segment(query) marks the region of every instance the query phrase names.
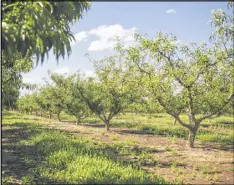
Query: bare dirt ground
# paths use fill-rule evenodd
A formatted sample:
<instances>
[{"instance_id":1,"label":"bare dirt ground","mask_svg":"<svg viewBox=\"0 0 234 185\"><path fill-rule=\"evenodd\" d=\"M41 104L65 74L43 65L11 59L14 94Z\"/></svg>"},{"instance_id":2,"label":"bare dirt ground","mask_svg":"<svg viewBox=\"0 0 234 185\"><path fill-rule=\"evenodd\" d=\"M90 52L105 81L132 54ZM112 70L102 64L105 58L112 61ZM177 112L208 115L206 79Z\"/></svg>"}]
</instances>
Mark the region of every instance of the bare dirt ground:
<instances>
[{"instance_id":1,"label":"bare dirt ground","mask_svg":"<svg viewBox=\"0 0 234 185\"><path fill-rule=\"evenodd\" d=\"M159 163L155 164L147 163L142 165L143 169L148 170L165 178L175 183L177 182L189 184L234 184L234 157L233 146L230 148L220 148L218 145L208 146L203 145L198 142L195 143L195 148L191 149L186 147L187 141L182 139L171 140L173 139L160 136L156 136L126 128L116 128L110 127L111 131L107 134L105 131L104 125L96 124L83 124L76 126L75 123L63 121L64 122L50 121L45 121L40 122L47 127L64 130L72 133L75 135L80 135L89 137L96 141L102 142L106 144L113 144L117 142L129 142L129 145L133 145L143 149L147 148L150 154ZM14 138L17 134L18 130L9 134L4 133L6 131L3 127L2 132L2 144L3 148L2 157L2 165L14 164L13 168L15 169L21 165L21 160L16 160L17 156L4 146L8 145L9 142L14 142ZM16 179L20 179L20 175L16 174L12 174ZM16 180L12 183L21 183ZM19 133L17 137L21 136ZM13 139L9 139L11 136ZM15 163L14 161L19 161ZM18 172L13 170L16 173Z\"/></svg>"}]
</instances>

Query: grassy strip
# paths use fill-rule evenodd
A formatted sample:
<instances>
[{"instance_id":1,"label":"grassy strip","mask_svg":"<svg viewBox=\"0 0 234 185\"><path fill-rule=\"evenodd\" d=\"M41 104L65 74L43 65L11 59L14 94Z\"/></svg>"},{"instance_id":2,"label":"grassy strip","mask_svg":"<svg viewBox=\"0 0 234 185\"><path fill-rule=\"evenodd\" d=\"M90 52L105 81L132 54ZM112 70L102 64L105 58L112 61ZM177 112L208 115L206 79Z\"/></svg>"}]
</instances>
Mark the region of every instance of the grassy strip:
<instances>
[{"instance_id":1,"label":"grassy strip","mask_svg":"<svg viewBox=\"0 0 234 185\"><path fill-rule=\"evenodd\" d=\"M3 125L8 129L22 129L27 132L27 138L18 142L17 147L18 152L24 159L25 166L31 166L22 178L23 183L28 183L33 184L37 183L44 184L52 183L73 184L151 184L164 184L166 183L163 178L146 172L134 165L128 164L118 156L118 150L114 147L107 146L90 140L81 136L75 137L75 136L62 131L47 129L36 124L37 121L33 120L27 120L26 122L22 122L26 117L18 115L5 115L3 118Z\"/></svg>"},{"instance_id":2,"label":"grassy strip","mask_svg":"<svg viewBox=\"0 0 234 185\"><path fill-rule=\"evenodd\" d=\"M118 127L133 128L139 131L147 132L147 133L151 134L164 136L171 137L176 137L180 138L187 139L189 133L187 129L181 126L165 124L159 124L155 125L149 124L139 124L127 122L117 122L117 121L112 123L112 126ZM197 135L197 139L202 142L208 142L226 145L230 145L234 144L234 139L233 132L231 131L224 133L214 132L214 127L212 130L204 129L200 128L198 131ZM220 128L215 128L217 130Z\"/></svg>"}]
</instances>

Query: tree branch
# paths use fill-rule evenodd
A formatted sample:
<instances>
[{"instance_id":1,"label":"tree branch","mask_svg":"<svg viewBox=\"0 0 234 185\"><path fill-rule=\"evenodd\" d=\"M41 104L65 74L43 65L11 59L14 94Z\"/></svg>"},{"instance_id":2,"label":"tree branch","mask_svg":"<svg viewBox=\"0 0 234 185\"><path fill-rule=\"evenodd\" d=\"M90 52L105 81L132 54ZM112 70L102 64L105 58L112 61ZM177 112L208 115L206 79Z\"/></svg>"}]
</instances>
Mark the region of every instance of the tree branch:
<instances>
[{"instance_id":1,"label":"tree branch","mask_svg":"<svg viewBox=\"0 0 234 185\"><path fill-rule=\"evenodd\" d=\"M167 108L166 104L165 104L161 98L162 97L158 97L157 99L161 106L163 106L167 113L174 117L177 121L178 120L179 123L183 126L190 129L191 127L191 126L187 124L180 119L179 114L177 114L173 111Z\"/></svg>"},{"instance_id":2,"label":"tree branch","mask_svg":"<svg viewBox=\"0 0 234 185\"><path fill-rule=\"evenodd\" d=\"M231 100L234 96L234 93L232 92L222 106L221 106L216 110L212 112L209 114L205 115L197 120L199 121L197 122L200 122L205 119L212 117L214 115L219 114L222 110Z\"/></svg>"}]
</instances>

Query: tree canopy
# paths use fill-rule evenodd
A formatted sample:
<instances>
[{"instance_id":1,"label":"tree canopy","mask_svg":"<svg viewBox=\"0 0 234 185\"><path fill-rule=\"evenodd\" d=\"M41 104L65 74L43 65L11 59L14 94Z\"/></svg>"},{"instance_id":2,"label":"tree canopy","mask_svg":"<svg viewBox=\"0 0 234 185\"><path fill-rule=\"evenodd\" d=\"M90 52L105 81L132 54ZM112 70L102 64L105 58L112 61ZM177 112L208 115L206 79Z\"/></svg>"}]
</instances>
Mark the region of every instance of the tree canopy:
<instances>
[{"instance_id":1,"label":"tree canopy","mask_svg":"<svg viewBox=\"0 0 234 185\"><path fill-rule=\"evenodd\" d=\"M65 57L67 52L68 57L71 53L71 48L70 43L74 38L71 28L72 22L78 22L82 17L84 13L90 9L91 2L87 1L55 2L55 1L40 1L35 2L31 1L7 1L5 0L1 2L2 4L2 70L2 84L3 106L7 108L14 107L18 98L20 93L20 88L31 88L29 84L24 84L22 81L22 73L28 72L32 69L34 60L36 59L36 65L40 60L43 64L46 54L48 59L49 51L53 49L53 52L58 62L60 57Z\"/></svg>"},{"instance_id":2,"label":"tree canopy","mask_svg":"<svg viewBox=\"0 0 234 185\"><path fill-rule=\"evenodd\" d=\"M212 23L215 27L215 31L211 36L211 47L204 43L198 44L194 43L178 45L176 43L177 39L172 35L159 32L154 40L143 36L136 35L138 45L127 48L118 44L117 50L128 60L128 64L137 66L139 71L144 74L143 79L143 87L151 97L158 101L165 111L176 119L183 126L190 130L189 145L193 147L195 136L201 122L205 119L220 115L226 106L230 104L234 96L233 87L234 75L233 66L234 62L233 57L233 38L234 26L230 24L230 20L233 20L233 15L227 15L221 10L217 10L213 12ZM182 120L180 116L182 112L186 112L189 121Z\"/></svg>"},{"instance_id":3,"label":"tree canopy","mask_svg":"<svg viewBox=\"0 0 234 185\"><path fill-rule=\"evenodd\" d=\"M58 61L59 57L64 57L67 51L68 57L71 52L71 48L70 43L74 38L70 27L72 23L80 20L85 11L89 10L90 6L90 1L71 1L67 2L43 1L39 1L35 2L29 1L25 2L19 1L7 1L3 0L2 3L2 50L8 59L14 52L20 52L22 55L22 57L31 56L35 55L38 63L39 59L43 63L46 54L48 58L48 52L52 49L55 56Z\"/></svg>"}]
</instances>

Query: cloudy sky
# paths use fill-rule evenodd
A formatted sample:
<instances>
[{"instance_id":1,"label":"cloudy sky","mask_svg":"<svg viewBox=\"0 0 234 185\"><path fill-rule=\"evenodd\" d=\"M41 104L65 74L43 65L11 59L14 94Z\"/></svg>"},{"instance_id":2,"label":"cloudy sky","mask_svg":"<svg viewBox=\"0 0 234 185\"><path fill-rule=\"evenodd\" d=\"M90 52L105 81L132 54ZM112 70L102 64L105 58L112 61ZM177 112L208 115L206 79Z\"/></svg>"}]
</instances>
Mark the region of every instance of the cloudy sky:
<instances>
[{"instance_id":1,"label":"cloudy sky","mask_svg":"<svg viewBox=\"0 0 234 185\"><path fill-rule=\"evenodd\" d=\"M43 82L42 78L48 78L47 71L50 70L62 74L66 73L70 74L80 70L89 75L93 75L92 63L84 56L87 52L92 58L99 59L107 55L110 55L113 50L114 43L113 38L118 35L125 45L130 45L133 41L132 33L136 30L142 34L147 33L151 37L155 36L158 30L162 31L164 33L171 33L177 37L180 42L187 42L192 41L199 42L208 40L211 31L211 27L209 21L211 18L211 9L220 9L228 10L225 2L140 2L93 2L91 6L91 10L87 12L79 23L73 23L72 30L76 38L76 42L72 42L72 53L70 57L63 60L62 58L59 60L58 65L52 52L50 52L49 57L42 65L39 65L28 73L23 75L23 80L26 82L35 83L39 84Z\"/></svg>"}]
</instances>

